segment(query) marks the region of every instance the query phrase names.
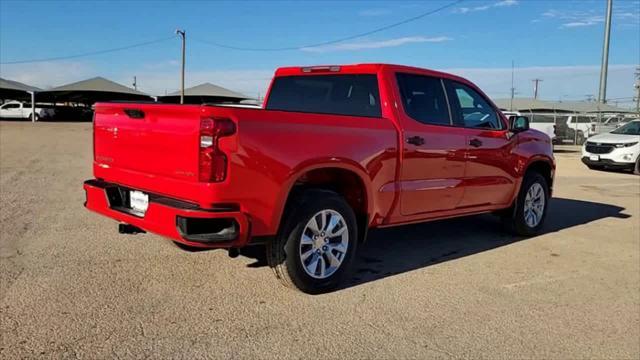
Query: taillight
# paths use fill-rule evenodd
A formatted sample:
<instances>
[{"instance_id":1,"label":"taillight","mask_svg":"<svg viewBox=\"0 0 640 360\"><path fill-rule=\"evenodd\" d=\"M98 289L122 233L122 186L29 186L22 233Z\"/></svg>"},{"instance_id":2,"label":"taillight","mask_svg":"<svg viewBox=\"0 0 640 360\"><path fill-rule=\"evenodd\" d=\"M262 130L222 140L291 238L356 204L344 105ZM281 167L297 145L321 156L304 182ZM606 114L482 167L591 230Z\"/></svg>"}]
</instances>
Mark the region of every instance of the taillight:
<instances>
[{"instance_id":1,"label":"taillight","mask_svg":"<svg viewBox=\"0 0 640 360\"><path fill-rule=\"evenodd\" d=\"M229 119L221 118L202 118L200 122L199 157L199 181L204 182L221 182L226 178L227 166L227 155L218 148L218 141L221 137L230 136L236 132L235 123Z\"/></svg>"}]
</instances>

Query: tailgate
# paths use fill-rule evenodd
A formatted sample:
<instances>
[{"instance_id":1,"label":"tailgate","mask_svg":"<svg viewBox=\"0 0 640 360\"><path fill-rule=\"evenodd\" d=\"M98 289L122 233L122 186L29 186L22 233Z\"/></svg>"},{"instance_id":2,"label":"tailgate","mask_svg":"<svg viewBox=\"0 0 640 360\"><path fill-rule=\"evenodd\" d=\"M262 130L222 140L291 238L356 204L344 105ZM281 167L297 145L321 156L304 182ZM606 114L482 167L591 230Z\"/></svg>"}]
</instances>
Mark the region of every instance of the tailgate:
<instances>
[{"instance_id":1,"label":"tailgate","mask_svg":"<svg viewBox=\"0 0 640 360\"><path fill-rule=\"evenodd\" d=\"M94 167L100 170L100 174L108 180L110 174L119 174L128 173L133 182L139 175L147 178L173 180L198 183L199 135L200 119L202 115L202 106L184 106L157 104L96 104L94 123ZM130 182L131 186L138 185Z\"/></svg>"}]
</instances>

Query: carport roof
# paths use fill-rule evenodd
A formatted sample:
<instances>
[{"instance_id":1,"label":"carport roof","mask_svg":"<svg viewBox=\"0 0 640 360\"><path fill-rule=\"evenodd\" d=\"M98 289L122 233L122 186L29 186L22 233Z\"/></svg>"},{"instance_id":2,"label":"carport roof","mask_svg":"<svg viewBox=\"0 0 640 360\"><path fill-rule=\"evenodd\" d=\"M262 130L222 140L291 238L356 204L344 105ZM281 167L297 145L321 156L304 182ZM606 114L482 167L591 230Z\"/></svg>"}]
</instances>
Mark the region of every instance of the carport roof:
<instances>
[{"instance_id":1,"label":"carport roof","mask_svg":"<svg viewBox=\"0 0 640 360\"><path fill-rule=\"evenodd\" d=\"M120 93L144 96L149 96L149 95L122 85L102 77L95 77L93 78L56 87L43 92L81 91L86 91L107 92Z\"/></svg>"},{"instance_id":2,"label":"carport roof","mask_svg":"<svg viewBox=\"0 0 640 360\"><path fill-rule=\"evenodd\" d=\"M574 101L559 102L542 100L529 98L514 98L512 109L514 111L538 111L577 112L596 113L600 112L615 113L631 113L635 111L629 109L621 108L607 104L602 104L598 102ZM511 110L511 99L495 99L494 101L502 110Z\"/></svg>"},{"instance_id":3,"label":"carport roof","mask_svg":"<svg viewBox=\"0 0 640 360\"><path fill-rule=\"evenodd\" d=\"M30 93L40 91L39 88L15 81L6 79L0 78L0 99L25 100L31 97Z\"/></svg>"},{"instance_id":4,"label":"carport roof","mask_svg":"<svg viewBox=\"0 0 640 360\"><path fill-rule=\"evenodd\" d=\"M0 90L12 90L26 92L41 91L41 89L39 88L22 83L16 81L0 78Z\"/></svg>"},{"instance_id":5,"label":"carport roof","mask_svg":"<svg viewBox=\"0 0 640 360\"><path fill-rule=\"evenodd\" d=\"M102 77L97 77L64 85L36 93L39 101L45 100L68 101L84 103L92 103L100 101L135 100L151 100L151 96L144 93L122 85Z\"/></svg>"},{"instance_id":6,"label":"carport roof","mask_svg":"<svg viewBox=\"0 0 640 360\"><path fill-rule=\"evenodd\" d=\"M185 89L185 96L213 97L223 97L243 99L249 99L249 97L247 96L222 87L207 82L205 83L188 88ZM180 90L166 95L167 97L172 96L180 96Z\"/></svg>"}]
</instances>

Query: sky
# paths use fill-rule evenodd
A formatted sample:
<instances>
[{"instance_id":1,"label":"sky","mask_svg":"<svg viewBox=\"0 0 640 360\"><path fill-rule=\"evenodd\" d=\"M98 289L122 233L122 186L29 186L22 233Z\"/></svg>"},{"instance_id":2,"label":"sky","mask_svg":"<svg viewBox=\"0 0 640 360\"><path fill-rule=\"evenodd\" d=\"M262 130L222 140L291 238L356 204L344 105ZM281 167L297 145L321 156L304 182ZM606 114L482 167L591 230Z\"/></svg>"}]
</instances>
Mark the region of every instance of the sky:
<instances>
[{"instance_id":1,"label":"sky","mask_svg":"<svg viewBox=\"0 0 640 360\"><path fill-rule=\"evenodd\" d=\"M180 40L174 30L185 29L187 37L186 86L210 82L253 96L263 95L276 68L282 66L378 62L403 64L452 72L472 80L493 98L509 98L511 85L511 63L515 63L516 97L533 97L532 79L541 78L539 97L550 100L580 100L597 95L604 29L605 0L465 0L437 12L383 31L327 45L309 46L371 31L453 3L453 0L393 1L138 1L22 1L0 0L0 77L46 88L101 75L130 87L135 75L140 90L157 95L178 90L180 78ZM634 93L634 71L640 64L640 0L614 0L607 95L611 102L629 103ZM152 43L122 50L64 59L10 64L14 62L64 57L146 43ZM233 49L227 47L261 49L257 51Z\"/></svg>"}]
</instances>

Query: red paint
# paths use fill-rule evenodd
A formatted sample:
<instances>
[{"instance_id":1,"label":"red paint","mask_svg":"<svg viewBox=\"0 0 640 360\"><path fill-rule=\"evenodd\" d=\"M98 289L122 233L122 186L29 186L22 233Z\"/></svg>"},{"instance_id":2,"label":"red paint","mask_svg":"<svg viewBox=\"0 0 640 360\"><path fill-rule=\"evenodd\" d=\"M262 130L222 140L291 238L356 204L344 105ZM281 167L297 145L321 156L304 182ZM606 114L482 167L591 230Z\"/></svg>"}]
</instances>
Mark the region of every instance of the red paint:
<instances>
[{"instance_id":1,"label":"red paint","mask_svg":"<svg viewBox=\"0 0 640 360\"><path fill-rule=\"evenodd\" d=\"M111 218L187 243L176 230L175 216L210 217L228 217L238 220L241 236L228 246L241 247L252 237L274 235L277 231L287 198L294 184L311 170L333 168L349 171L360 179L371 227L408 223L490 211L510 206L519 188L523 174L533 161L543 161L555 169L550 140L545 134L532 130L512 136L508 130L493 131L447 126L426 125L409 118L403 111L395 78L396 71L440 77L464 83L480 92L478 88L466 80L450 74L396 65L367 64L340 66L339 72L331 72L326 68L305 72L299 67L278 68L275 76L321 76L325 74L378 74L382 118L303 113L217 106L97 103L94 125L94 177L107 182L197 204L203 211L178 209L152 202L143 219L111 209L102 189L86 185L88 208ZM202 118L227 119L235 124L234 133L216 139L215 153L226 157L226 171L220 182L202 182L199 175L202 170L200 144ZM125 108L144 111L144 118L137 119L126 116ZM424 145L407 144L405 139L416 134L425 139ZM206 211L221 205L233 205L237 211L225 212ZM476 148L467 145L472 138L482 139L483 146ZM507 120L497 111L505 125Z\"/></svg>"}]
</instances>

